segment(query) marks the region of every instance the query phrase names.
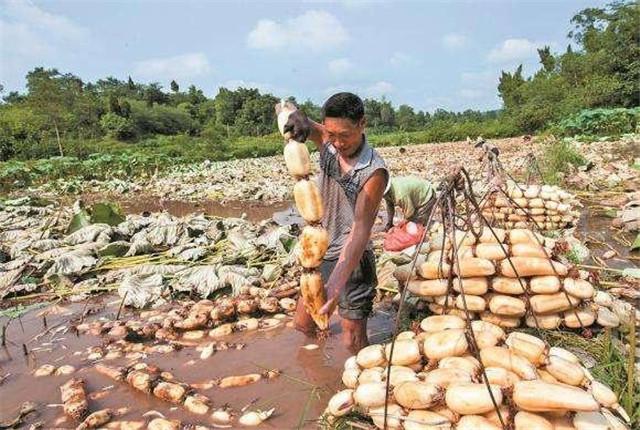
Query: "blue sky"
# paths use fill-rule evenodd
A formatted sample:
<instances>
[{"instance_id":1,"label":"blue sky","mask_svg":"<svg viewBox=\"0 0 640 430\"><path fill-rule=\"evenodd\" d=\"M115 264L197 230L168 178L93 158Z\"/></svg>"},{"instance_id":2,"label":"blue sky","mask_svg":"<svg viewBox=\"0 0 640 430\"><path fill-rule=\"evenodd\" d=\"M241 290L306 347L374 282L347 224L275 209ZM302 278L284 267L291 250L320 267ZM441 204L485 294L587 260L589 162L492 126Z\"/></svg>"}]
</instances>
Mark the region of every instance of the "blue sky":
<instances>
[{"instance_id":1,"label":"blue sky","mask_svg":"<svg viewBox=\"0 0 640 430\"><path fill-rule=\"evenodd\" d=\"M451 110L500 108L496 87L500 70L511 70L522 62L528 74L538 68L536 48L547 44L557 51L565 51L570 18L580 9L607 4L599 0L523 1L376 1L369 0L303 1L151 1L131 0L109 1L26 1L0 0L0 81L7 91L24 89L24 74L35 66L55 67L90 81L110 75L125 80L129 75L142 82L159 81L166 89L173 78L184 88L193 83L212 96L219 87L251 86L281 96L293 95L300 100L310 99L318 103L337 90L350 90L364 97L384 95L396 105L407 103L417 108L432 111L439 107Z\"/></svg>"}]
</instances>

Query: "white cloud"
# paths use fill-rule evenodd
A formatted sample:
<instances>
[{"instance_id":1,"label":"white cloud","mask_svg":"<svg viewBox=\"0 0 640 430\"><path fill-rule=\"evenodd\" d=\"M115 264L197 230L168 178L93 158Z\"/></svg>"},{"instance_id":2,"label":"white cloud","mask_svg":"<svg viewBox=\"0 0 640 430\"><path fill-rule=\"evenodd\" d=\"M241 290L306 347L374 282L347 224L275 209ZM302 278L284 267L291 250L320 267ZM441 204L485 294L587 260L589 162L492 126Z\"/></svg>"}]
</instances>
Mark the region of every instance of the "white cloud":
<instances>
[{"instance_id":1,"label":"white cloud","mask_svg":"<svg viewBox=\"0 0 640 430\"><path fill-rule=\"evenodd\" d=\"M302 0L302 3L311 4L315 5L320 4L326 5L328 4L333 5L338 4L348 9L358 9L372 5L377 4L383 4L386 0Z\"/></svg>"},{"instance_id":2,"label":"white cloud","mask_svg":"<svg viewBox=\"0 0 640 430\"><path fill-rule=\"evenodd\" d=\"M211 66L205 54L201 53L189 53L170 57L149 59L140 61L135 63L133 70L134 75L144 78L158 80L185 79L205 75L212 71Z\"/></svg>"},{"instance_id":3,"label":"white cloud","mask_svg":"<svg viewBox=\"0 0 640 430\"><path fill-rule=\"evenodd\" d=\"M0 33L1 39L6 42L0 43L0 51L3 62L9 59L17 59L10 57L32 58L52 53L52 47L46 41L33 31L25 23L17 23L7 22L0 20ZM5 43L10 40L12 43Z\"/></svg>"},{"instance_id":4,"label":"white cloud","mask_svg":"<svg viewBox=\"0 0 640 430\"><path fill-rule=\"evenodd\" d=\"M460 80L465 84L473 86L490 86L494 87L497 85L499 78L499 72L492 70L484 70L486 71L472 72L463 72L460 77Z\"/></svg>"},{"instance_id":5,"label":"white cloud","mask_svg":"<svg viewBox=\"0 0 640 430\"><path fill-rule=\"evenodd\" d=\"M324 11L310 10L299 16L280 22L267 19L260 20L247 36L247 45L252 49L277 50L285 48L289 51L293 49L310 49L316 51L331 49L343 45L349 38L347 31L336 17L329 13Z\"/></svg>"},{"instance_id":6,"label":"white cloud","mask_svg":"<svg viewBox=\"0 0 640 430\"><path fill-rule=\"evenodd\" d=\"M511 38L505 40L491 50L487 57L490 62L499 63L506 63L514 61L526 60L537 54L537 48L545 45L554 45L548 43L531 41L524 38Z\"/></svg>"},{"instance_id":7,"label":"white cloud","mask_svg":"<svg viewBox=\"0 0 640 430\"><path fill-rule=\"evenodd\" d=\"M348 72L354 68L353 63L347 58L340 58L329 61L327 66L330 73L336 75L342 75Z\"/></svg>"},{"instance_id":8,"label":"white cloud","mask_svg":"<svg viewBox=\"0 0 640 430\"><path fill-rule=\"evenodd\" d=\"M387 96L395 90L395 87L390 83L386 81L379 81L369 86L365 90L366 94L374 97Z\"/></svg>"},{"instance_id":9,"label":"white cloud","mask_svg":"<svg viewBox=\"0 0 640 430\"><path fill-rule=\"evenodd\" d=\"M395 67L400 67L410 65L416 61L409 55L403 52L398 51L393 53L389 60L390 64Z\"/></svg>"},{"instance_id":10,"label":"white cloud","mask_svg":"<svg viewBox=\"0 0 640 430\"><path fill-rule=\"evenodd\" d=\"M343 5L344 7L353 9L365 7L375 4L382 4L384 0L339 0L339 3Z\"/></svg>"},{"instance_id":11,"label":"white cloud","mask_svg":"<svg viewBox=\"0 0 640 430\"><path fill-rule=\"evenodd\" d=\"M24 85L24 76L27 71L37 66L43 66L50 65L54 60L57 65L63 63L66 59L75 55L84 47L89 46L91 35L87 29L75 23L66 17L48 12L30 1L7 0L3 2L0 17L0 79L5 86L7 91L19 89Z\"/></svg>"},{"instance_id":12,"label":"white cloud","mask_svg":"<svg viewBox=\"0 0 640 430\"><path fill-rule=\"evenodd\" d=\"M30 1L10 0L4 3L6 8L6 13L16 21L23 23L35 31L41 31L50 33L47 36L59 37L76 40L83 38L87 36L87 30L79 26L64 16L50 13L37 6Z\"/></svg>"},{"instance_id":13,"label":"white cloud","mask_svg":"<svg viewBox=\"0 0 640 430\"><path fill-rule=\"evenodd\" d=\"M486 96L486 92L482 90L478 89L464 88L459 91L460 98L461 97L467 99L477 99L482 98Z\"/></svg>"},{"instance_id":14,"label":"white cloud","mask_svg":"<svg viewBox=\"0 0 640 430\"><path fill-rule=\"evenodd\" d=\"M446 48L453 49L461 48L466 44L467 40L466 36L458 33L450 33L445 35L442 39L442 43Z\"/></svg>"}]
</instances>

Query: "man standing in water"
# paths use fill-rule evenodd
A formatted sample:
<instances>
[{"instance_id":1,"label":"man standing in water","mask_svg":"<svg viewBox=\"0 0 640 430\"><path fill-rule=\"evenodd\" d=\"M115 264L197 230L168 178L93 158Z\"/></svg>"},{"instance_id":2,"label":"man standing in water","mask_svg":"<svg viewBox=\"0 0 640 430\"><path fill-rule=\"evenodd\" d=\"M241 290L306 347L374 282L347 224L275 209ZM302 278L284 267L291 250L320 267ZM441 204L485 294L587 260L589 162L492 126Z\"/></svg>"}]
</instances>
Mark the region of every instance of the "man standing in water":
<instances>
[{"instance_id":1,"label":"man standing in water","mask_svg":"<svg viewBox=\"0 0 640 430\"><path fill-rule=\"evenodd\" d=\"M303 142L309 137L316 145L320 154L320 166L319 185L325 208L322 223L329 233L329 248L319 269L325 286L327 302L320 312L330 315L337 305L341 321L343 343L352 350L359 350L368 344L367 333L367 319L371 311L377 282L375 260L370 239L370 235L389 176L385 163L376 151L369 146L364 131L366 123L363 101L355 94L343 92L333 95L325 103L322 109L322 124L312 121L299 109L291 113L284 128L285 133L290 132L294 141ZM316 327L304 306L303 300L299 300L294 321L297 329L311 335Z\"/></svg>"}]
</instances>

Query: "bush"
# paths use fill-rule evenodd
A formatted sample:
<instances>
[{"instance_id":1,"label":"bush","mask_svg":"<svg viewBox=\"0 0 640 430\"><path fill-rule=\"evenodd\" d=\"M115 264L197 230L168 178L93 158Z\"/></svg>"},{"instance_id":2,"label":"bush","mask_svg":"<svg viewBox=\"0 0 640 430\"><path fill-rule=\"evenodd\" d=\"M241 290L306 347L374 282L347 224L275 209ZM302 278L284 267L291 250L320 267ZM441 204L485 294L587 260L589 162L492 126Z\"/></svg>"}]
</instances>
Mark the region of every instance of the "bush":
<instances>
[{"instance_id":1,"label":"bush","mask_svg":"<svg viewBox=\"0 0 640 430\"><path fill-rule=\"evenodd\" d=\"M569 140L564 139L562 140L555 140L545 146L543 155L540 160L540 166L543 177L545 183L550 184L559 184L563 174L568 172L572 166L577 167L585 164L586 161Z\"/></svg>"},{"instance_id":2,"label":"bush","mask_svg":"<svg viewBox=\"0 0 640 430\"><path fill-rule=\"evenodd\" d=\"M618 108L610 109L601 108L584 110L561 121L551 128L554 133L561 136L574 136L579 135L602 136L618 136L625 133L631 133L637 130L640 123L640 108Z\"/></svg>"},{"instance_id":3,"label":"bush","mask_svg":"<svg viewBox=\"0 0 640 430\"><path fill-rule=\"evenodd\" d=\"M399 132L379 134L373 134L368 137L373 146L383 147L386 146L396 146L425 143L449 141L459 141L471 137L482 136L486 138L493 138L510 137L520 134L520 130L507 118L501 117L496 119L473 121L457 122L450 120L433 120L424 130L412 132Z\"/></svg>"},{"instance_id":4,"label":"bush","mask_svg":"<svg viewBox=\"0 0 640 430\"><path fill-rule=\"evenodd\" d=\"M134 126L131 120L128 119L111 112L108 112L100 118L100 125L108 137L124 140L132 138L135 136Z\"/></svg>"},{"instance_id":5,"label":"bush","mask_svg":"<svg viewBox=\"0 0 640 430\"><path fill-rule=\"evenodd\" d=\"M131 102L132 110L130 119L133 125L135 132L138 136L143 136L156 134L167 135L173 135L181 133L186 133L192 130L193 126L193 122L189 114L180 109L171 106L155 105L150 107L141 102Z\"/></svg>"}]
</instances>

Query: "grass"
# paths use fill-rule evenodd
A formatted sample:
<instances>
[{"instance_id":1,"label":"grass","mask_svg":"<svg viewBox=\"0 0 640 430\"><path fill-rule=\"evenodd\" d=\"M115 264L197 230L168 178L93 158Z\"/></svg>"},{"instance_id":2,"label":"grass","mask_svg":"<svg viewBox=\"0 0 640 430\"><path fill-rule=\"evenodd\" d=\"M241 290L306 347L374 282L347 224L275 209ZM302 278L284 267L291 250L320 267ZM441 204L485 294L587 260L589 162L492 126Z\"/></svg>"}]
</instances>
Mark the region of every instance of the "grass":
<instances>
[{"instance_id":1,"label":"grass","mask_svg":"<svg viewBox=\"0 0 640 430\"><path fill-rule=\"evenodd\" d=\"M354 410L340 417L329 417L324 415L319 418L318 427L322 429L331 430L356 430L373 429L377 428L373 424L371 418L360 412Z\"/></svg>"},{"instance_id":2,"label":"grass","mask_svg":"<svg viewBox=\"0 0 640 430\"><path fill-rule=\"evenodd\" d=\"M550 184L552 185L560 183L564 174L570 170L571 166L576 167L586 164L586 160L576 149L569 140L554 140L545 145L543 155L539 161L540 167L545 184Z\"/></svg>"}]
</instances>

